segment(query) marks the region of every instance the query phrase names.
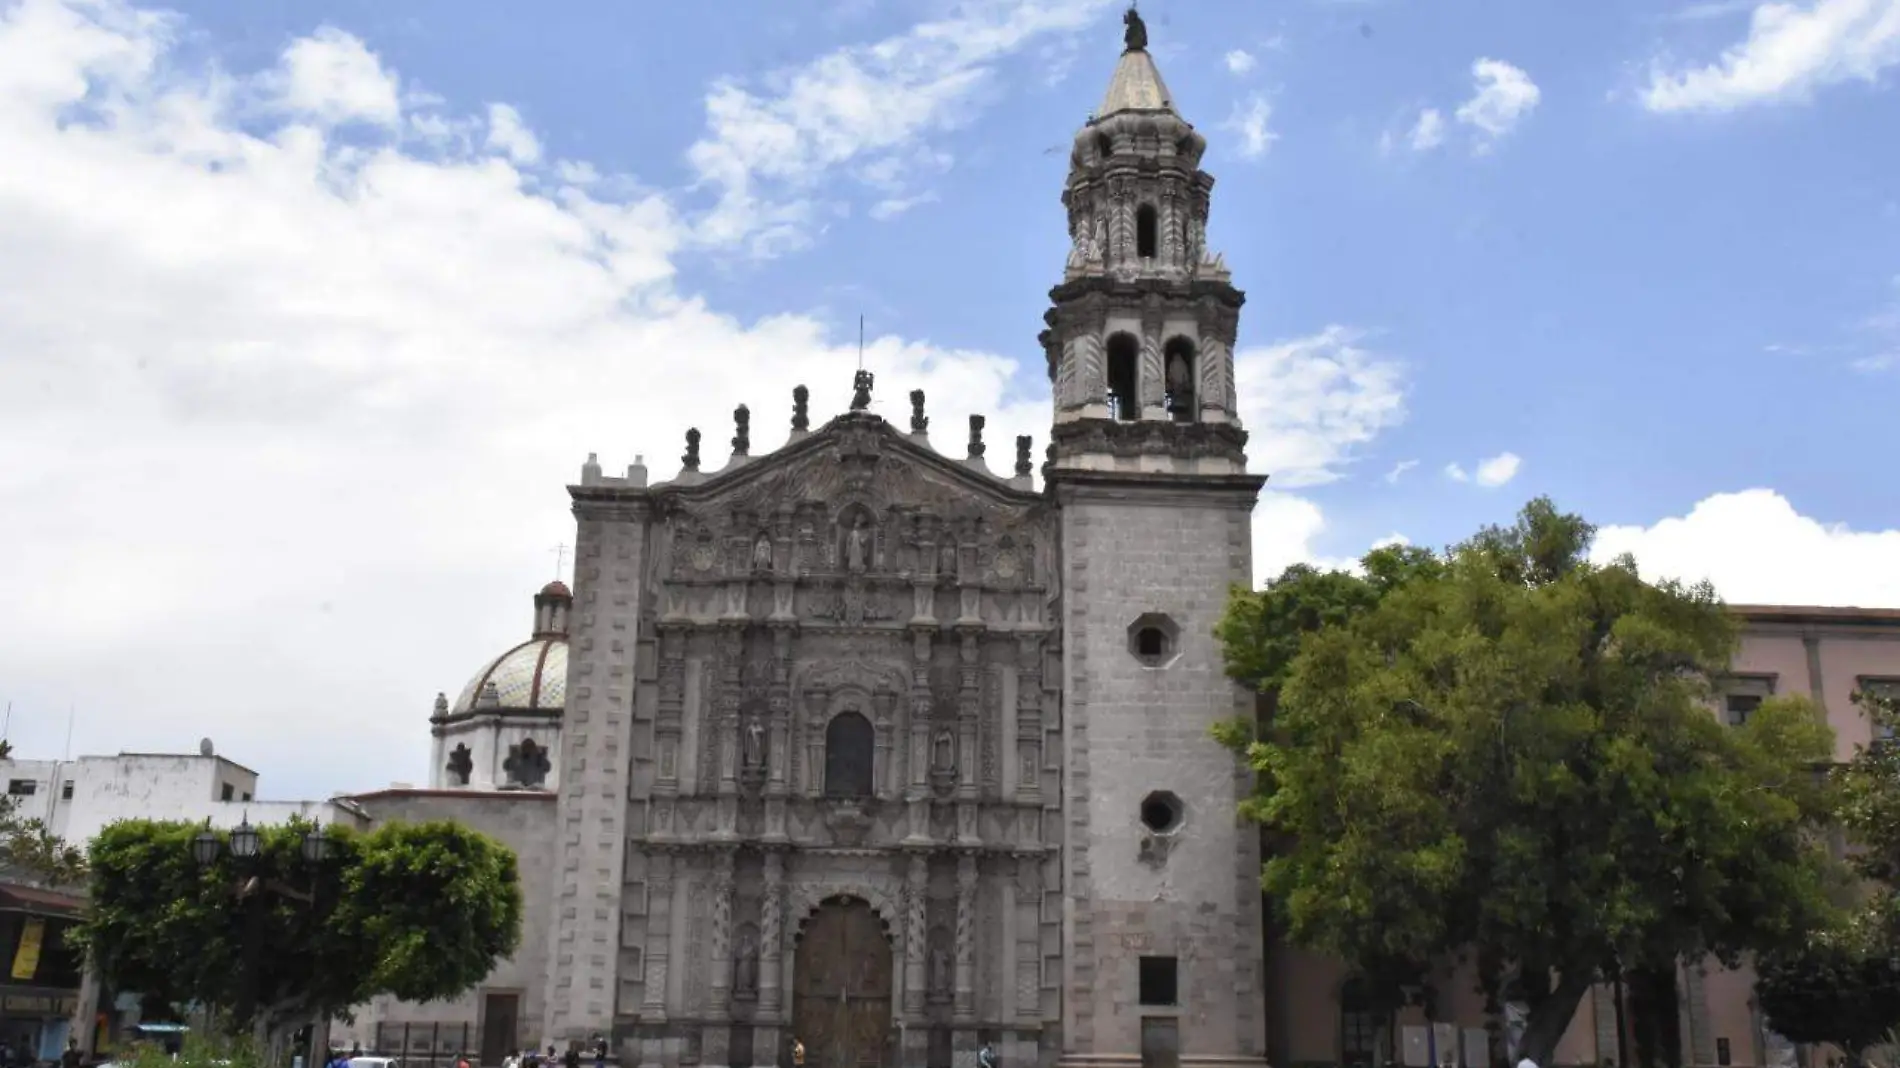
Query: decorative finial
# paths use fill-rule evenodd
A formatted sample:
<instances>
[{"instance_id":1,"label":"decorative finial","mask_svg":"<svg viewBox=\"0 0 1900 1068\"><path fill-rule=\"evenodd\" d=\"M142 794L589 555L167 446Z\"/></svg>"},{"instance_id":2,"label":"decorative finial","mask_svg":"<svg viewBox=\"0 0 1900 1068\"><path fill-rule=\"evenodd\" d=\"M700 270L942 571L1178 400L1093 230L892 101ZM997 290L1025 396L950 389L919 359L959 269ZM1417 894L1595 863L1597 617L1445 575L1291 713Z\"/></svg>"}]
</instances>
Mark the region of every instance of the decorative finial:
<instances>
[{"instance_id":1,"label":"decorative finial","mask_svg":"<svg viewBox=\"0 0 1900 1068\"><path fill-rule=\"evenodd\" d=\"M1132 1L1123 19L1126 28L1124 36L1125 52L1146 51L1148 43L1147 31L1144 22L1138 13L1135 5Z\"/></svg>"},{"instance_id":2,"label":"decorative finial","mask_svg":"<svg viewBox=\"0 0 1900 1068\"><path fill-rule=\"evenodd\" d=\"M986 419L983 415L974 414L969 417L970 437L968 448L968 455L972 458L982 458L986 447L982 437Z\"/></svg>"},{"instance_id":3,"label":"decorative finial","mask_svg":"<svg viewBox=\"0 0 1900 1068\"><path fill-rule=\"evenodd\" d=\"M874 376L871 372L860 369L854 375L854 393L850 406L851 411L862 411L867 410L871 402L871 393L874 383Z\"/></svg>"},{"instance_id":4,"label":"decorative finial","mask_svg":"<svg viewBox=\"0 0 1900 1068\"><path fill-rule=\"evenodd\" d=\"M1015 473L1018 477L1028 477L1032 475L1033 465L1031 459L1032 439L1031 435L1019 435L1016 439L1016 450Z\"/></svg>"},{"instance_id":5,"label":"decorative finial","mask_svg":"<svg viewBox=\"0 0 1900 1068\"><path fill-rule=\"evenodd\" d=\"M808 410L809 390L804 384L796 385L793 391L793 397L794 403L792 421L792 430L796 433L806 432L809 428L809 419Z\"/></svg>"},{"instance_id":6,"label":"decorative finial","mask_svg":"<svg viewBox=\"0 0 1900 1068\"><path fill-rule=\"evenodd\" d=\"M697 472L700 468L700 457L699 453L701 437L700 431L696 428L689 428L686 432L686 451L682 457L682 463L685 470L689 472Z\"/></svg>"},{"instance_id":7,"label":"decorative finial","mask_svg":"<svg viewBox=\"0 0 1900 1068\"><path fill-rule=\"evenodd\" d=\"M731 442L734 457L742 457L749 455L749 408L741 403L734 411L735 435Z\"/></svg>"},{"instance_id":8,"label":"decorative finial","mask_svg":"<svg viewBox=\"0 0 1900 1068\"><path fill-rule=\"evenodd\" d=\"M925 393L921 388L910 391L911 414L910 427L912 434L923 434L927 432L929 420L925 413Z\"/></svg>"}]
</instances>

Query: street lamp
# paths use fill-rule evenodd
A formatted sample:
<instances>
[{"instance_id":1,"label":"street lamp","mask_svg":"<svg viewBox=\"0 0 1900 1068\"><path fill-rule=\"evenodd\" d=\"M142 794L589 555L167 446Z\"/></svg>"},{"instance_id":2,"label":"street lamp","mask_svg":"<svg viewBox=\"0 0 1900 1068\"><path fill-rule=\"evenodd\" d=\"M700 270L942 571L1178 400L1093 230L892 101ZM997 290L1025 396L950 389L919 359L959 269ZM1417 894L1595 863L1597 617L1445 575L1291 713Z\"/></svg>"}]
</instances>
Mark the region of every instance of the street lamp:
<instances>
[{"instance_id":1,"label":"street lamp","mask_svg":"<svg viewBox=\"0 0 1900 1068\"><path fill-rule=\"evenodd\" d=\"M257 856L260 846L260 836L257 830L250 825L246 816L238 827L230 834L230 848L233 856L243 860L249 860Z\"/></svg>"},{"instance_id":2,"label":"street lamp","mask_svg":"<svg viewBox=\"0 0 1900 1068\"><path fill-rule=\"evenodd\" d=\"M259 891L278 894L310 906L315 904L315 886L308 892L290 887L275 879L255 875L239 883L234 892L243 913L244 972L246 980L242 987L237 1012L241 1020L252 1021L256 1010L256 986L262 946L265 911ZM261 849L261 833L249 823L247 814L229 836L229 853L242 864L250 864L258 859ZM207 818L205 828L191 839L190 848L193 858L200 866L209 867L217 861L226 844L211 828ZM331 856L333 841L319 823L303 834L300 855L311 865L321 864Z\"/></svg>"},{"instance_id":3,"label":"street lamp","mask_svg":"<svg viewBox=\"0 0 1900 1068\"><path fill-rule=\"evenodd\" d=\"M250 824L247 817L229 834L229 848L232 856L243 861L253 860L259 855L261 844L261 833ZM189 846L194 860L202 866L209 866L217 860L225 845L224 841L211 829L207 819L205 829L193 837ZM302 856L308 862L315 864L327 860L331 854L333 842L319 823L304 834L301 845Z\"/></svg>"}]
</instances>

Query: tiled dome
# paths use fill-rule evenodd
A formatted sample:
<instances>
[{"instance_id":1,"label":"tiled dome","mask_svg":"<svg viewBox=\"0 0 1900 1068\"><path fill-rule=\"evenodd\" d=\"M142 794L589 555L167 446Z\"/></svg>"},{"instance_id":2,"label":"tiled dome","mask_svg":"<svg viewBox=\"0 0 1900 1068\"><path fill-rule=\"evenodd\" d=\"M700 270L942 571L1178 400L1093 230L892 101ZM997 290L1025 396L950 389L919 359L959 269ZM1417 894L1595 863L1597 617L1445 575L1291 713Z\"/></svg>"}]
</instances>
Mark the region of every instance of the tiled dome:
<instances>
[{"instance_id":1,"label":"tiled dome","mask_svg":"<svg viewBox=\"0 0 1900 1068\"><path fill-rule=\"evenodd\" d=\"M467 712L480 706L508 709L562 710L564 706L567 665L567 644L564 637L535 638L509 650L491 662L468 683L451 708L452 715ZM494 690L492 706L484 698L484 689L492 683Z\"/></svg>"}]
</instances>

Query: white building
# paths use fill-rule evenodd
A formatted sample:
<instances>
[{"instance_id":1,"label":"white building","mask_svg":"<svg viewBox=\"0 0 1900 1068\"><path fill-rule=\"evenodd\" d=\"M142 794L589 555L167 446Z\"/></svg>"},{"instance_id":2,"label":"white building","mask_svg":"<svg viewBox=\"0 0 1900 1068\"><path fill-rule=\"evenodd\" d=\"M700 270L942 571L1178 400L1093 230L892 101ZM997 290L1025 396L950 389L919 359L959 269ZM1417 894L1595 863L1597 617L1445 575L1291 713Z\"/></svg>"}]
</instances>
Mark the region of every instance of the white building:
<instances>
[{"instance_id":1,"label":"white building","mask_svg":"<svg viewBox=\"0 0 1900 1068\"><path fill-rule=\"evenodd\" d=\"M82 849L108 824L132 818L205 822L220 828L234 827L247 818L252 825L280 824L297 815L327 825L365 829L370 822L361 807L344 797L323 801L280 801L259 799L259 777L256 771L216 754L207 739L196 754L123 753L111 756L93 755L70 760L0 760L0 774L22 817L42 819L53 834Z\"/></svg>"}]
</instances>

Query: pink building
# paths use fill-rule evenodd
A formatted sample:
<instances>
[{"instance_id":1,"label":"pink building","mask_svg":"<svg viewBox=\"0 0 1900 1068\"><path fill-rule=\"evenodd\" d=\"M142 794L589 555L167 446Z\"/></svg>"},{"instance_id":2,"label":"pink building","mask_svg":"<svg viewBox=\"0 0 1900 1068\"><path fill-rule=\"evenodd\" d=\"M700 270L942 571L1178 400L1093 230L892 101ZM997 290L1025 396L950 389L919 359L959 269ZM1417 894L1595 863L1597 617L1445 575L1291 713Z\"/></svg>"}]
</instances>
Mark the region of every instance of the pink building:
<instances>
[{"instance_id":1,"label":"pink building","mask_svg":"<svg viewBox=\"0 0 1900 1068\"><path fill-rule=\"evenodd\" d=\"M1411 1007L1393 1017L1365 1011L1339 962L1290 948L1270 938L1268 961L1270 1063L1287 1068L1308 1065L1489 1065L1504 1055L1488 1048L1488 1020L1473 977L1465 967L1436 976L1433 1012ZM1768 696L1805 694L1825 709L1836 736L1836 759L1847 761L1870 737L1870 724L1852 697L1864 691L1900 696L1900 609L1733 605L1744 621L1743 638L1716 714L1738 725ZM1798 1052L1767 1030L1754 1004L1752 970L1729 971L1712 962L1682 969L1678 977L1682 1061L1692 1066L1781 1066L1795 1064ZM1605 984L1585 998L1558 1049L1557 1065L1635 1064L1635 1041L1620 1034L1615 989Z\"/></svg>"}]
</instances>

